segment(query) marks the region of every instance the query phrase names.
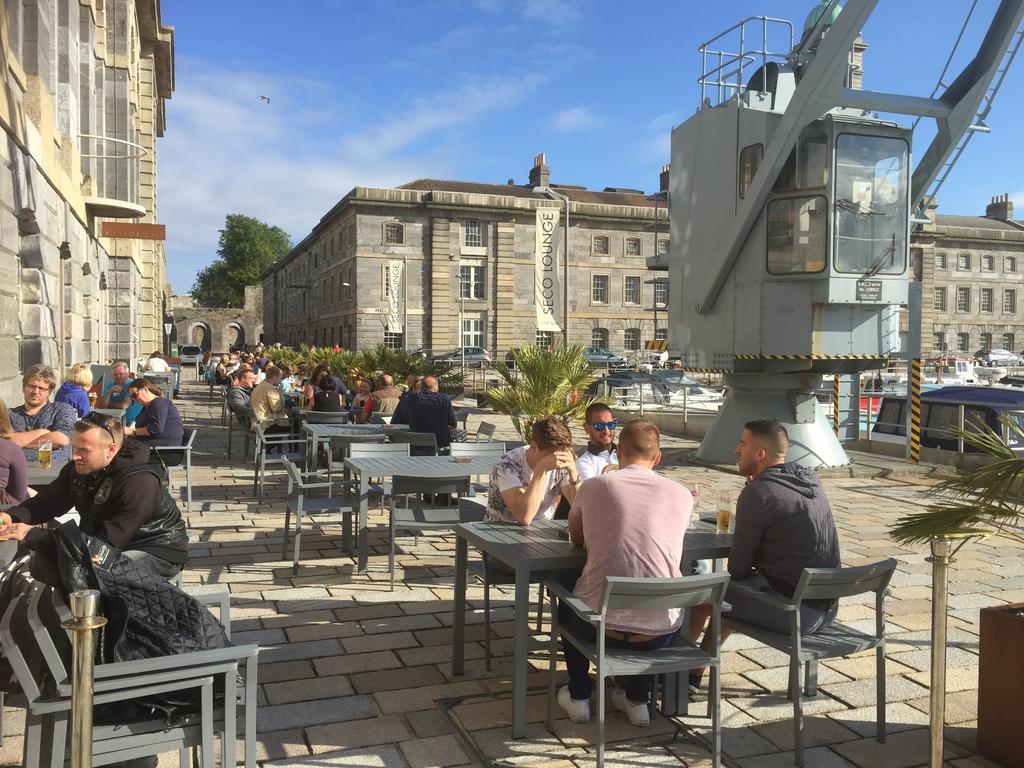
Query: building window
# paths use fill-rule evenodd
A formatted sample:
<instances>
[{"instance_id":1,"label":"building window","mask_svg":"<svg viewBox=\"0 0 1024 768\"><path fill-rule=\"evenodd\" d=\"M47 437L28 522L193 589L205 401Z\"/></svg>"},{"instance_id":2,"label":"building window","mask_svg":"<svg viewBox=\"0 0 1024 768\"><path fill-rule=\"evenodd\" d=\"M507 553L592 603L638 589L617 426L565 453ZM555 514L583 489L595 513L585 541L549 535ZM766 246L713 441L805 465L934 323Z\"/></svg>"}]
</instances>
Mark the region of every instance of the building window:
<instances>
[{"instance_id":1,"label":"building window","mask_svg":"<svg viewBox=\"0 0 1024 768\"><path fill-rule=\"evenodd\" d=\"M592 253L596 255L607 255L610 251L609 239L607 236L599 235L595 235L592 239Z\"/></svg>"},{"instance_id":2,"label":"building window","mask_svg":"<svg viewBox=\"0 0 1024 768\"><path fill-rule=\"evenodd\" d=\"M980 292L980 312L985 313L993 313L993 288L982 288Z\"/></svg>"},{"instance_id":3,"label":"building window","mask_svg":"<svg viewBox=\"0 0 1024 768\"><path fill-rule=\"evenodd\" d=\"M1004 272L1009 273L1015 273L1017 270L1017 261L1015 257L1011 256L1007 256L1004 261Z\"/></svg>"},{"instance_id":4,"label":"building window","mask_svg":"<svg viewBox=\"0 0 1024 768\"><path fill-rule=\"evenodd\" d=\"M599 327L594 327L592 331L591 345L599 348L607 349L609 344L609 332L607 328Z\"/></svg>"},{"instance_id":5,"label":"building window","mask_svg":"<svg viewBox=\"0 0 1024 768\"><path fill-rule=\"evenodd\" d=\"M485 329L486 319L484 314L464 314L462 322L462 345L485 348Z\"/></svg>"},{"instance_id":6,"label":"building window","mask_svg":"<svg viewBox=\"0 0 1024 768\"><path fill-rule=\"evenodd\" d=\"M554 333L550 331L541 331L536 331L535 344L538 349L543 350L550 350L552 347L554 339Z\"/></svg>"},{"instance_id":7,"label":"building window","mask_svg":"<svg viewBox=\"0 0 1024 768\"><path fill-rule=\"evenodd\" d=\"M935 257L935 269L947 269L947 255L944 253L937 253Z\"/></svg>"},{"instance_id":8,"label":"building window","mask_svg":"<svg viewBox=\"0 0 1024 768\"><path fill-rule=\"evenodd\" d=\"M971 254L959 254L957 258L957 271L970 271L971 267Z\"/></svg>"},{"instance_id":9,"label":"building window","mask_svg":"<svg viewBox=\"0 0 1024 768\"><path fill-rule=\"evenodd\" d=\"M1015 352L1015 338L1013 333L1004 333L1003 336L1003 348L1010 352Z\"/></svg>"},{"instance_id":10,"label":"building window","mask_svg":"<svg viewBox=\"0 0 1024 768\"><path fill-rule=\"evenodd\" d=\"M660 308L666 306L668 302L669 285L667 278L656 278L654 285L654 305Z\"/></svg>"},{"instance_id":11,"label":"building window","mask_svg":"<svg viewBox=\"0 0 1024 768\"><path fill-rule=\"evenodd\" d=\"M383 340L384 346L389 349L396 350L400 350L404 348L404 344L403 333L398 332L398 333L386 331L385 330Z\"/></svg>"},{"instance_id":12,"label":"building window","mask_svg":"<svg viewBox=\"0 0 1024 768\"><path fill-rule=\"evenodd\" d=\"M933 349L939 351L946 351L945 333L935 333L933 336Z\"/></svg>"},{"instance_id":13,"label":"building window","mask_svg":"<svg viewBox=\"0 0 1024 768\"><path fill-rule=\"evenodd\" d=\"M994 257L991 255L982 255L982 271L987 272L994 272Z\"/></svg>"},{"instance_id":14,"label":"building window","mask_svg":"<svg viewBox=\"0 0 1024 768\"><path fill-rule=\"evenodd\" d=\"M945 287L934 288L933 309L940 312L946 312L946 299L947 293Z\"/></svg>"},{"instance_id":15,"label":"building window","mask_svg":"<svg viewBox=\"0 0 1024 768\"><path fill-rule=\"evenodd\" d=\"M957 312L970 312L970 307L971 303L970 298L970 289L966 287L957 287Z\"/></svg>"},{"instance_id":16,"label":"building window","mask_svg":"<svg viewBox=\"0 0 1024 768\"><path fill-rule=\"evenodd\" d=\"M630 256L640 256L642 252L641 239L630 237L625 239L625 255Z\"/></svg>"},{"instance_id":17,"label":"building window","mask_svg":"<svg viewBox=\"0 0 1024 768\"><path fill-rule=\"evenodd\" d=\"M964 352L968 351L969 343L969 333L957 333L957 351Z\"/></svg>"},{"instance_id":18,"label":"building window","mask_svg":"<svg viewBox=\"0 0 1024 768\"><path fill-rule=\"evenodd\" d=\"M635 352L640 350L641 332L639 328L628 328L624 330L624 348L628 351Z\"/></svg>"},{"instance_id":19,"label":"building window","mask_svg":"<svg viewBox=\"0 0 1024 768\"><path fill-rule=\"evenodd\" d=\"M641 302L641 278L638 276L624 276L623 303L629 305L639 305Z\"/></svg>"},{"instance_id":20,"label":"building window","mask_svg":"<svg viewBox=\"0 0 1024 768\"><path fill-rule=\"evenodd\" d=\"M464 223L463 232L464 230L464 245L467 247L484 247L484 237L483 222L479 220L469 220Z\"/></svg>"},{"instance_id":21,"label":"building window","mask_svg":"<svg viewBox=\"0 0 1024 768\"><path fill-rule=\"evenodd\" d=\"M992 347L992 333L980 333L980 343L982 349L987 350Z\"/></svg>"},{"instance_id":22,"label":"building window","mask_svg":"<svg viewBox=\"0 0 1024 768\"><path fill-rule=\"evenodd\" d=\"M405 243L404 232L404 225L397 222L387 222L384 224L383 237L383 241L385 245L401 245Z\"/></svg>"},{"instance_id":23,"label":"building window","mask_svg":"<svg viewBox=\"0 0 1024 768\"><path fill-rule=\"evenodd\" d=\"M482 264L462 264L460 267L460 295L462 299L485 299L485 266Z\"/></svg>"},{"instance_id":24,"label":"building window","mask_svg":"<svg viewBox=\"0 0 1024 768\"><path fill-rule=\"evenodd\" d=\"M661 340L668 341L668 328L657 328L654 335L655 340Z\"/></svg>"},{"instance_id":25,"label":"building window","mask_svg":"<svg viewBox=\"0 0 1024 768\"><path fill-rule=\"evenodd\" d=\"M1016 289L1004 289L1003 296L1003 313L1012 315L1016 313Z\"/></svg>"},{"instance_id":26,"label":"building window","mask_svg":"<svg viewBox=\"0 0 1024 768\"><path fill-rule=\"evenodd\" d=\"M609 285L610 279L608 275L592 275L592 303L597 304L607 304L609 301Z\"/></svg>"},{"instance_id":27,"label":"building window","mask_svg":"<svg viewBox=\"0 0 1024 768\"><path fill-rule=\"evenodd\" d=\"M665 255L669 253L669 239L659 239L657 246L657 251L659 255Z\"/></svg>"}]
</instances>

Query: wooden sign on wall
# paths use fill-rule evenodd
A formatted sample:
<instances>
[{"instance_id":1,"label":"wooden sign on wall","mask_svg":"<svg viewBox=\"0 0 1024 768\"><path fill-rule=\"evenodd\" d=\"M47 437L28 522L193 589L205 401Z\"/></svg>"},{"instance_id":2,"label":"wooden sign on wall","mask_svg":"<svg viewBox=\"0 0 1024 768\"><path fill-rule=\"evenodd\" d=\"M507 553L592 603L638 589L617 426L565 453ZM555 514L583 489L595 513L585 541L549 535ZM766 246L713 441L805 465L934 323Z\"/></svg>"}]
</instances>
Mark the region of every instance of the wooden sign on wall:
<instances>
[{"instance_id":1,"label":"wooden sign on wall","mask_svg":"<svg viewBox=\"0 0 1024 768\"><path fill-rule=\"evenodd\" d=\"M161 224L131 223L104 221L102 225L102 237L147 240L166 240L166 226Z\"/></svg>"}]
</instances>

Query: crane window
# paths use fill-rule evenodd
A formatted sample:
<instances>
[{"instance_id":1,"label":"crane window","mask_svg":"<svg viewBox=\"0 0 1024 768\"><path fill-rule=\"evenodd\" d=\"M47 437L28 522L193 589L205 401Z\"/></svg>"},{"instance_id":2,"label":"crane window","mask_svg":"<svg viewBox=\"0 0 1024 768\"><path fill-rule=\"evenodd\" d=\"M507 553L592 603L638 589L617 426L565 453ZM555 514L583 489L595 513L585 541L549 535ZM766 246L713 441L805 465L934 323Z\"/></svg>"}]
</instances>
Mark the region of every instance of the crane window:
<instances>
[{"instance_id":1,"label":"crane window","mask_svg":"<svg viewBox=\"0 0 1024 768\"><path fill-rule=\"evenodd\" d=\"M738 193L740 198L744 198L763 157L764 152L764 148L762 144L755 144L746 147L740 151L739 160Z\"/></svg>"},{"instance_id":2,"label":"crane window","mask_svg":"<svg viewBox=\"0 0 1024 768\"><path fill-rule=\"evenodd\" d=\"M823 271L826 263L827 225L827 215L828 205L825 196L817 196L776 199L769 204L767 215L767 271L772 274L793 274L816 273Z\"/></svg>"}]
</instances>

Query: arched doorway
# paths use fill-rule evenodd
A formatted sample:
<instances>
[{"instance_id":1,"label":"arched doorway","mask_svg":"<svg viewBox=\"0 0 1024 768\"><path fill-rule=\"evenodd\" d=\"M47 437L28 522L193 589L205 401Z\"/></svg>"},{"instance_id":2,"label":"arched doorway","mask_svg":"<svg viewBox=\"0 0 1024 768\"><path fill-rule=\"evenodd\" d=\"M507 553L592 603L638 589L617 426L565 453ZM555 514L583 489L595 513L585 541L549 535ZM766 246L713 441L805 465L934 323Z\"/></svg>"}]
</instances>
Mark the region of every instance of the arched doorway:
<instances>
[{"instance_id":1,"label":"arched doorway","mask_svg":"<svg viewBox=\"0 0 1024 768\"><path fill-rule=\"evenodd\" d=\"M212 351L212 336L211 331L208 325L204 323L195 323L190 327L189 334L189 339L187 343L198 346L205 352Z\"/></svg>"},{"instance_id":2,"label":"arched doorway","mask_svg":"<svg viewBox=\"0 0 1024 768\"><path fill-rule=\"evenodd\" d=\"M230 348L243 348L246 343L244 327L236 323L232 323L227 326L226 335L227 346Z\"/></svg>"}]
</instances>

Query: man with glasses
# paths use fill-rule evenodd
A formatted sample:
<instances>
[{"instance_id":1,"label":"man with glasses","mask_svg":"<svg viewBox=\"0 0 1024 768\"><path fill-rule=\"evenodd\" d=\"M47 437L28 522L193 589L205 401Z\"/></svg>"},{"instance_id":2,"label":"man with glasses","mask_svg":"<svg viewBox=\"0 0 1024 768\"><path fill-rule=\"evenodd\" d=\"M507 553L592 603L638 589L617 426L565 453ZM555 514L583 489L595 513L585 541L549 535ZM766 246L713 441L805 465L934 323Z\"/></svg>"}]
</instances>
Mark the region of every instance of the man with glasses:
<instances>
[{"instance_id":1,"label":"man with glasses","mask_svg":"<svg viewBox=\"0 0 1024 768\"><path fill-rule=\"evenodd\" d=\"M15 433L11 436L12 441L24 450L26 461L33 463L38 460L38 447L47 442L53 446L52 459L59 462L69 460L71 452L69 446L72 430L77 414L73 407L65 403L49 402L50 395L57 386L56 377L53 370L48 365L32 365L23 375L23 386L24 404L10 409L10 420Z\"/></svg>"},{"instance_id":2,"label":"man with glasses","mask_svg":"<svg viewBox=\"0 0 1024 768\"><path fill-rule=\"evenodd\" d=\"M601 403L593 403L587 408L584 419L584 428L588 438L588 443L585 450L578 458L576 464L580 480L583 481L602 474L608 466L618 463L617 448L615 441L615 432L618 425L608 407Z\"/></svg>"},{"instance_id":3,"label":"man with glasses","mask_svg":"<svg viewBox=\"0 0 1024 768\"><path fill-rule=\"evenodd\" d=\"M75 509L81 517L79 527L85 533L102 539L134 561L166 578L173 576L181 570L187 559L187 532L178 507L166 489L161 467L149 463L149 446L125 437L121 421L92 411L74 424L71 440L72 461L61 470L56 480L41 489L36 496L0 514L0 539L23 541L30 550L35 548L50 534L40 525Z\"/></svg>"}]
</instances>

